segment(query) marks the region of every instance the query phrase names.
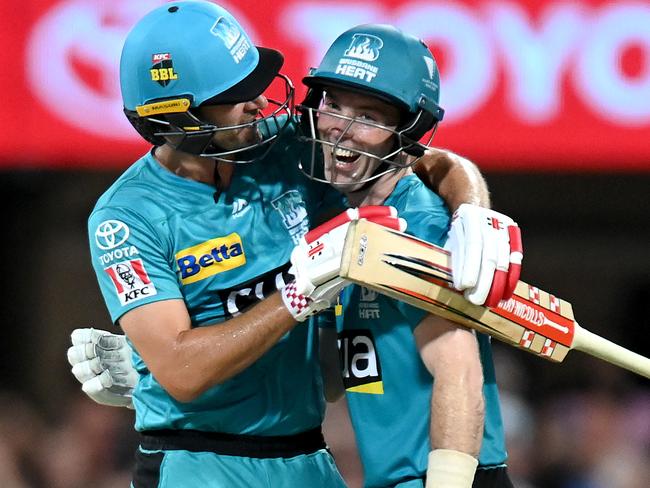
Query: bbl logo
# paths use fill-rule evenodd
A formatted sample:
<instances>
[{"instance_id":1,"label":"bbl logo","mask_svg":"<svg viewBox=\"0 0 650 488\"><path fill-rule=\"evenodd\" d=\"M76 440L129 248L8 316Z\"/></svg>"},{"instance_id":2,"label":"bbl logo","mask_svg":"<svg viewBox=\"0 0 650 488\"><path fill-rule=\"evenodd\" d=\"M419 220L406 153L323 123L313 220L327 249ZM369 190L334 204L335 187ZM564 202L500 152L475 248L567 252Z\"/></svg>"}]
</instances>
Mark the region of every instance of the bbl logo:
<instances>
[{"instance_id":1,"label":"bbl logo","mask_svg":"<svg viewBox=\"0 0 650 488\"><path fill-rule=\"evenodd\" d=\"M152 66L150 70L151 79L159 84L163 87L167 86L170 82L170 81L178 79L178 75L174 70L171 54L169 53L158 53L152 55Z\"/></svg>"},{"instance_id":2,"label":"bbl logo","mask_svg":"<svg viewBox=\"0 0 650 488\"><path fill-rule=\"evenodd\" d=\"M350 45L344 53L344 56L355 58L365 61L375 61L379 56L379 52L383 45L383 40L373 35L363 34L354 34Z\"/></svg>"}]
</instances>

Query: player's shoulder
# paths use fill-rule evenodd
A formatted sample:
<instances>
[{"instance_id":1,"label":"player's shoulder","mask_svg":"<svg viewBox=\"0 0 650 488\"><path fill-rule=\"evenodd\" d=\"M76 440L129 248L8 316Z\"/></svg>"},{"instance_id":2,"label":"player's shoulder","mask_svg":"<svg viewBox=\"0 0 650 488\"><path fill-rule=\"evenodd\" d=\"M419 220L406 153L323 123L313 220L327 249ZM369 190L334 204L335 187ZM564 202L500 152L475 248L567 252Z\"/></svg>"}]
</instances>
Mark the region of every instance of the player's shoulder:
<instances>
[{"instance_id":1,"label":"player's shoulder","mask_svg":"<svg viewBox=\"0 0 650 488\"><path fill-rule=\"evenodd\" d=\"M407 233L442 246L447 235L450 219L450 214L446 205L442 198L423 184L415 174L402 177L390 197L386 200L385 204L394 206L398 211L399 215L407 221Z\"/></svg>"},{"instance_id":2,"label":"player's shoulder","mask_svg":"<svg viewBox=\"0 0 650 488\"><path fill-rule=\"evenodd\" d=\"M114 213L118 213L137 218L143 214L157 213L161 207L154 201L160 196L159 192L160 186L157 179L151 154L147 153L128 168L118 178L98 199L88 219L93 220L98 217L102 218Z\"/></svg>"},{"instance_id":3,"label":"player's shoulder","mask_svg":"<svg viewBox=\"0 0 650 488\"><path fill-rule=\"evenodd\" d=\"M445 203L439 195L431 190L414 174L410 174L401 178L398 182L394 190L386 202L387 205L393 205L401 212L429 212L433 210L446 212Z\"/></svg>"}]
</instances>

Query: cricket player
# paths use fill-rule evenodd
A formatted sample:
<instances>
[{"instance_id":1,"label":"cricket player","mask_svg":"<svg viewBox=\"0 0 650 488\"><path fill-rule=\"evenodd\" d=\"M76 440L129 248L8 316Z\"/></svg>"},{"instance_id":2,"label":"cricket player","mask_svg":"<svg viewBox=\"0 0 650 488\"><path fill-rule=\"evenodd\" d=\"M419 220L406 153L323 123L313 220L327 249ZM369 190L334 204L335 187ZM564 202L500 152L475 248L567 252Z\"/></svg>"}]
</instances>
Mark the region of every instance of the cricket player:
<instances>
[{"instance_id":1,"label":"cricket player","mask_svg":"<svg viewBox=\"0 0 650 488\"><path fill-rule=\"evenodd\" d=\"M305 178L295 169L297 157L291 153L296 127L290 111L292 91L287 81L287 98L265 116L269 103L262 93L279 72L283 58L277 51L255 47L236 20L223 8L208 2L172 2L152 11L137 24L127 38L122 52L120 79L126 115L139 133L155 146L123 174L99 200L89 219L91 254L100 287L113 321L125 331L133 348L132 360L113 377L97 355L100 334L77 335L76 346L70 349L69 358L86 391L100 401L132 397L141 444L137 453L133 486L276 486L278 479L285 486L339 486L343 483L325 446L320 431L324 407L315 328L296 324L330 304L337 290L326 283L308 294L297 294L287 266L292 249L311 225L310 220L332 196L332 191ZM456 187L448 181L461 173L462 190L452 192L454 201L474 203L483 183L463 187L476 176L466 163L437 153L428 159L433 169L430 179L443 189ZM495 271L475 268L491 282ZM471 290L481 279L474 279L466 289ZM447 177L438 178L441 165Z\"/></svg>"},{"instance_id":2,"label":"cricket player","mask_svg":"<svg viewBox=\"0 0 650 488\"><path fill-rule=\"evenodd\" d=\"M342 375L340 386L345 392L368 488L391 487L511 487L506 470L505 442L489 339L404 303L354 285L342 290L342 311L336 318ZM439 105L439 74L432 54L422 42L389 25L361 25L342 34L328 50L318 68L303 80L310 90L300 110L307 141L320 150L310 151L311 160L303 164L313 178L328 182L343 191L350 206L391 205L407 220L409 233L440 246L444 245L450 223L448 211L440 197L425 187L410 169L413 159L427 149L416 142L442 119L443 112ZM299 281L318 285L303 263L318 261L304 244L291 255ZM343 250L341 240L324 234L315 244L324 256ZM359 66L376 76L359 77L345 66Z\"/></svg>"}]
</instances>

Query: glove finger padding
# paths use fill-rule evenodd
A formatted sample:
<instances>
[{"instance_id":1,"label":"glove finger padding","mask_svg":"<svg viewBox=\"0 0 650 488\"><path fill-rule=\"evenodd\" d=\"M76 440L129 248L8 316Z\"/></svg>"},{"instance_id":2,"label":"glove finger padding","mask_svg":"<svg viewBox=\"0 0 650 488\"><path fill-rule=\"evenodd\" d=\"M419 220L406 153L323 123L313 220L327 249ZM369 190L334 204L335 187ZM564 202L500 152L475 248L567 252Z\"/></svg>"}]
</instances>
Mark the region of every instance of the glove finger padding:
<instances>
[{"instance_id":1,"label":"glove finger padding","mask_svg":"<svg viewBox=\"0 0 650 488\"><path fill-rule=\"evenodd\" d=\"M513 294L520 276L523 257L523 247L520 229L516 223L512 223L508 228L510 244L510 255L509 257L510 265L508 270L506 288L503 299L509 299Z\"/></svg>"},{"instance_id":2,"label":"glove finger padding","mask_svg":"<svg viewBox=\"0 0 650 488\"><path fill-rule=\"evenodd\" d=\"M139 377L131 362L132 351L124 335L113 334L106 331L89 328L74 329L71 335L72 346L67 351L68 360L72 366L72 373L82 385L82 390L92 399L98 403L107 405L132 407L131 395L138 382Z\"/></svg>"},{"instance_id":3,"label":"glove finger padding","mask_svg":"<svg viewBox=\"0 0 650 488\"><path fill-rule=\"evenodd\" d=\"M94 344L79 344L70 347L67 351L67 358L70 365L73 366L78 363L92 359L96 357Z\"/></svg>"},{"instance_id":4,"label":"glove finger padding","mask_svg":"<svg viewBox=\"0 0 650 488\"><path fill-rule=\"evenodd\" d=\"M482 251L480 261L480 266L478 270L478 278L474 287L466 289L464 293L465 297L471 302L475 304L480 305L484 303L487 297L494 278L495 271L497 267L498 257L498 247L496 242L491 239L484 239L482 243Z\"/></svg>"},{"instance_id":5,"label":"glove finger padding","mask_svg":"<svg viewBox=\"0 0 650 488\"><path fill-rule=\"evenodd\" d=\"M519 278L522 254L521 240L518 226L511 218L489 209L463 203L454 214L446 247L451 252L452 275L454 288L464 292L465 297L471 302L478 305L496 306L500 301L510 297Z\"/></svg>"},{"instance_id":6,"label":"glove finger padding","mask_svg":"<svg viewBox=\"0 0 650 488\"><path fill-rule=\"evenodd\" d=\"M80 383L83 383L91 379L100 374L104 371L101 366L99 358L95 358L90 360L84 361L77 363L73 366L71 371Z\"/></svg>"},{"instance_id":7,"label":"glove finger padding","mask_svg":"<svg viewBox=\"0 0 650 488\"><path fill-rule=\"evenodd\" d=\"M111 336L115 335L107 331L90 328L79 328L74 330L71 334L71 341L73 345L79 345L83 344L90 343L96 344L102 337L107 336Z\"/></svg>"}]
</instances>

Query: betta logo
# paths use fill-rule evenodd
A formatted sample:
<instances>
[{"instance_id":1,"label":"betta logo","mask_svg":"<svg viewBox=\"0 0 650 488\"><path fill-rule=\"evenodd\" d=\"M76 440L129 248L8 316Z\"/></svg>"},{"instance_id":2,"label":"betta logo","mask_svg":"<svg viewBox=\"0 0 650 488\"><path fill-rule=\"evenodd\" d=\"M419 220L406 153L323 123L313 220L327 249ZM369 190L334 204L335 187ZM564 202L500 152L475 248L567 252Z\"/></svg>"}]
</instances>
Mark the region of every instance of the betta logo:
<instances>
[{"instance_id":1,"label":"betta logo","mask_svg":"<svg viewBox=\"0 0 650 488\"><path fill-rule=\"evenodd\" d=\"M185 285L197 282L214 275L246 264L246 259L241 238L236 232L227 236L211 239L200 244L180 251L175 256L179 268L181 281Z\"/></svg>"},{"instance_id":2,"label":"betta logo","mask_svg":"<svg viewBox=\"0 0 650 488\"><path fill-rule=\"evenodd\" d=\"M344 56L359 59L365 61L375 61L379 56L379 52L383 45L383 41L378 37L366 34L354 34L350 45L344 54Z\"/></svg>"},{"instance_id":3,"label":"betta logo","mask_svg":"<svg viewBox=\"0 0 650 488\"><path fill-rule=\"evenodd\" d=\"M178 75L174 70L171 54L169 53L157 53L152 55L152 66L150 70L151 80L156 82L165 88L171 81L178 79Z\"/></svg>"}]
</instances>

